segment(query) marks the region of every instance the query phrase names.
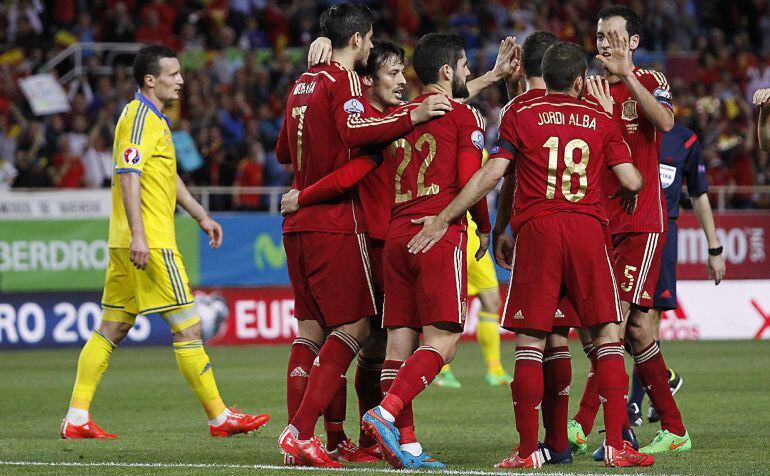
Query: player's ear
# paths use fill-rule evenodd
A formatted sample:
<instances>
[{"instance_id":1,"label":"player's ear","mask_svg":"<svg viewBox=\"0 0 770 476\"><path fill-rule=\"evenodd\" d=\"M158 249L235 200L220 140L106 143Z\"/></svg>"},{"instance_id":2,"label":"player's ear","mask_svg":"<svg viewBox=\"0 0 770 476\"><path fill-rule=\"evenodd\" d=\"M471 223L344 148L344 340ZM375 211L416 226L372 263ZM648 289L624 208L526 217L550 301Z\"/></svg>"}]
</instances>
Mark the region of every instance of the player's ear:
<instances>
[{"instance_id":1,"label":"player's ear","mask_svg":"<svg viewBox=\"0 0 770 476\"><path fill-rule=\"evenodd\" d=\"M635 51L638 47L640 42L640 36L637 34L633 35L629 38L629 46L631 51Z\"/></svg>"},{"instance_id":2,"label":"player's ear","mask_svg":"<svg viewBox=\"0 0 770 476\"><path fill-rule=\"evenodd\" d=\"M154 76L150 74L146 74L144 77L144 85L151 88L155 86L155 78Z\"/></svg>"},{"instance_id":3,"label":"player's ear","mask_svg":"<svg viewBox=\"0 0 770 476\"><path fill-rule=\"evenodd\" d=\"M439 73L439 79L446 80L451 82L453 78L453 75L454 71L449 65L445 64L440 68Z\"/></svg>"},{"instance_id":4,"label":"player's ear","mask_svg":"<svg viewBox=\"0 0 770 476\"><path fill-rule=\"evenodd\" d=\"M362 37L360 33L361 32L355 32L351 37L349 41L349 46L354 49L357 49L362 43L363 38Z\"/></svg>"}]
</instances>

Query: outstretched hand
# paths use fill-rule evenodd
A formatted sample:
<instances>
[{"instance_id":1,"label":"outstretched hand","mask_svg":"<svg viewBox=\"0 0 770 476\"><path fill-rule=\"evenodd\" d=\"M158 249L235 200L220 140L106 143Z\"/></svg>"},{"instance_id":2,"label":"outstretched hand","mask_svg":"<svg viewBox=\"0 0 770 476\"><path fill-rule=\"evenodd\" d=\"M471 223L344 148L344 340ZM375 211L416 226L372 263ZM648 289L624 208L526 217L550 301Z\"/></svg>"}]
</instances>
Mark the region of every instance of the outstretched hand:
<instances>
[{"instance_id":1,"label":"outstretched hand","mask_svg":"<svg viewBox=\"0 0 770 476\"><path fill-rule=\"evenodd\" d=\"M423 224L423 229L411 239L407 245L409 252L413 254L426 253L444 236L448 228L448 223L440 219L436 216L426 216L421 218L410 220L414 224Z\"/></svg>"}]
</instances>

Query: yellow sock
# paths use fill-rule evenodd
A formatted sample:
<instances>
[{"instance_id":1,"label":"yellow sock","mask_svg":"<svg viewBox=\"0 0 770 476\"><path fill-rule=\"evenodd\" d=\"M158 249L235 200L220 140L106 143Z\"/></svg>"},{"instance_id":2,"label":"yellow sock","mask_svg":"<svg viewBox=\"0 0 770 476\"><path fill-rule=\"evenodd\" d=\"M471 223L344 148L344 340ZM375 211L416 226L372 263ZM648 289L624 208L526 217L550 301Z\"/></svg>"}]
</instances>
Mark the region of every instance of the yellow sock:
<instances>
[{"instance_id":1,"label":"yellow sock","mask_svg":"<svg viewBox=\"0 0 770 476\"><path fill-rule=\"evenodd\" d=\"M116 346L108 339L101 334L98 330L95 330L82 349L78 361L76 378L70 402L71 407L88 411L97 387L102 376L108 367L112 352Z\"/></svg>"},{"instance_id":2,"label":"yellow sock","mask_svg":"<svg viewBox=\"0 0 770 476\"><path fill-rule=\"evenodd\" d=\"M204 409L209 419L213 419L224 411L226 407L220 396L215 380L209 358L204 349L202 340L194 340L190 341L174 342L173 346L179 368Z\"/></svg>"},{"instance_id":3,"label":"yellow sock","mask_svg":"<svg viewBox=\"0 0 770 476\"><path fill-rule=\"evenodd\" d=\"M451 372L451 368L450 364L446 364L442 367L441 372L442 373Z\"/></svg>"},{"instance_id":4,"label":"yellow sock","mask_svg":"<svg viewBox=\"0 0 770 476\"><path fill-rule=\"evenodd\" d=\"M480 311L478 325L476 330L477 340L481 348L487 367L488 372L498 376L505 372L501 364L500 343L500 337L498 329L498 314L484 311Z\"/></svg>"}]
</instances>

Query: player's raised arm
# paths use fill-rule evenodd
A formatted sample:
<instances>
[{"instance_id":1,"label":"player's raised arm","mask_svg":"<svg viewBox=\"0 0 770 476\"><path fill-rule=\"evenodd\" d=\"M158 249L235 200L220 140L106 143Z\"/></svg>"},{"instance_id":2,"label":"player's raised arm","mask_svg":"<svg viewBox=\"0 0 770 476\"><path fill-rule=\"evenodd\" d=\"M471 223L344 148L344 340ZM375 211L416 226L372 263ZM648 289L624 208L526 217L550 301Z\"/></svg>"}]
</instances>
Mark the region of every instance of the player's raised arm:
<instances>
[{"instance_id":1,"label":"player's raised arm","mask_svg":"<svg viewBox=\"0 0 770 476\"><path fill-rule=\"evenodd\" d=\"M484 89L496 83L501 80L509 80L511 76L514 72L521 71L520 64L521 48L516 42L516 38L512 37L508 37L501 41L494 68L486 73L468 82L467 85L469 96L461 102L465 102L480 94ZM521 75L519 74L519 80Z\"/></svg>"},{"instance_id":2,"label":"player's raised arm","mask_svg":"<svg viewBox=\"0 0 770 476\"><path fill-rule=\"evenodd\" d=\"M210 246L215 249L220 247L223 239L223 232L219 223L212 219L206 211L195 199L191 194L179 176L177 176L177 191L176 195L177 203L194 218L200 227L210 238Z\"/></svg>"},{"instance_id":3,"label":"player's raised arm","mask_svg":"<svg viewBox=\"0 0 770 476\"><path fill-rule=\"evenodd\" d=\"M759 149L766 151L770 151L770 114L767 112L770 107L770 88L758 89L754 94L753 99L753 104L759 108L759 117L757 126Z\"/></svg>"},{"instance_id":4,"label":"player's raised arm","mask_svg":"<svg viewBox=\"0 0 770 476\"><path fill-rule=\"evenodd\" d=\"M656 128L664 132L670 131L674 125L674 116L671 104L671 96L667 82L661 73L653 73L657 86L642 84L639 76L635 73L629 36L627 32L613 29L606 31L601 30L601 20L597 37L597 42L600 47L600 54L595 57L602 65L609 75L618 77L627 87L631 95L639 104L645 115ZM634 36L634 40L638 43L638 37Z\"/></svg>"}]
</instances>

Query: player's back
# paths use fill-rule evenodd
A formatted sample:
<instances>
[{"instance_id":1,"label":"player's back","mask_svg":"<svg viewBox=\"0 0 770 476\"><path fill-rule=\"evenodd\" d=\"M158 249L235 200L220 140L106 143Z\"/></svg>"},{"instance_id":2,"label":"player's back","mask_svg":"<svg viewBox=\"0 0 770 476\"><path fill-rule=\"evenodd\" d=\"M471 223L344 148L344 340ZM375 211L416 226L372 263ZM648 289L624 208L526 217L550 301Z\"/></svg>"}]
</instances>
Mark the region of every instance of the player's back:
<instances>
[{"instance_id":1,"label":"player's back","mask_svg":"<svg viewBox=\"0 0 770 476\"><path fill-rule=\"evenodd\" d=\"M355 72L346 69L335 62L330 65L319 65L302 74L293 85L288 98L284 121L288 136L288 146L294 173L293 188L302 190L344 165L350 158L350 150L346 147L336 126L333 108L335 90L340 87L346 87L360 95L360 81ZM313 231L360 233L366 230L364 218L354 192L349 192L326 203L302 208L284 219L284 232ZM352 99L343 104L347 112L363 112L363 103L357 99Z\"/></svg>"},{"instance_id":2,"label":"player's back","mask_svg":"<svg viewBox=\"0 0 770 476\"><path fill-rule=\"evenodd\" d=\"M503 111L500 132L502 141L510 141L510 147L516 151L516 181L513 212L511 224L514 231L528 220L541 215L559 212L581 213L593 216L602 221L607 221L602 206L601 173L606 166L630 160L629 151L610 115L594 104L563 94L548 94L541 97L510 103L507 110Z\"/></svg>"},{"instance_id":3,"label":"player's back","mask_svg":"<svg viewBox=\"0 0 770 476\"><path fill-rule=\"evenodd\" d=\"M455 198L461 188L458 172L464 152L474 147L480 161L483 144L484 121L479 112L467 105L452 100L453 109L443 116L420 125L403 137L391 143L385 150L385 162L390 180L394 187L394 199L387 239L416 235L423 225L412 224L410 220L429 215L436 215ZM459 246L465 229L465 215L453 222L445 237ZM414 100L411 104L419 103L430 95L424 94Z\"/></svg>"},{"instance_id":4,"label":"player's back","mask_svg":"<svg viewBox=\"0 0 770 476\"><path fill-rule=\"evenodd\" d=\"M122 191L119 175L125 173L140 174L142 219L149 248L176 249L174 215L176 207L177 169L176 155L171 136L170 121L144 96L137 92L136 98L125 106L116 125L113 152L115 168L112 184L112 207L109 230L109 246L113 248L129 248L131 235L122 199Z\"/></svg>"},{"instance_id":5,"label":"player's back","mask_svg":"<svg viewBox=\"0 0 770 476\"><path fill-rule=\"evenodd\" d=\"M366 220L369 238L385 241L390 219L390 214L393 203L394 190L386 167L381 164L361 181L358 188L359 196ZM365 101L364 105L368 115L381 118L394 111L397 107L391 107L381 112Z\"/></svg>"}]
</instances>

